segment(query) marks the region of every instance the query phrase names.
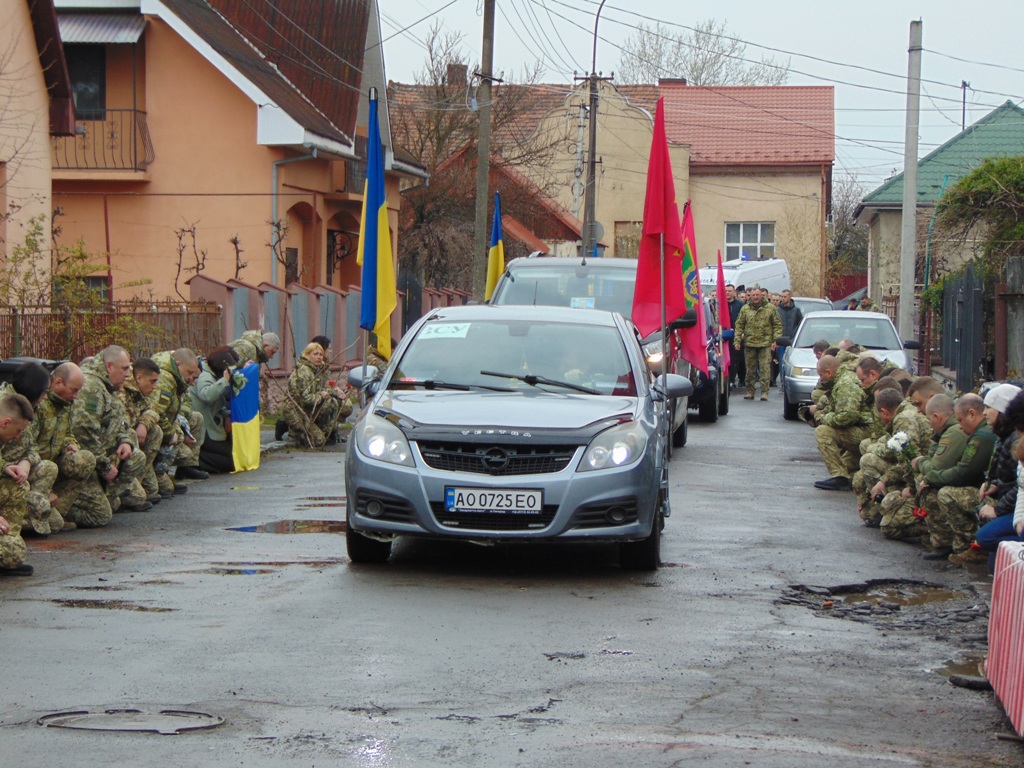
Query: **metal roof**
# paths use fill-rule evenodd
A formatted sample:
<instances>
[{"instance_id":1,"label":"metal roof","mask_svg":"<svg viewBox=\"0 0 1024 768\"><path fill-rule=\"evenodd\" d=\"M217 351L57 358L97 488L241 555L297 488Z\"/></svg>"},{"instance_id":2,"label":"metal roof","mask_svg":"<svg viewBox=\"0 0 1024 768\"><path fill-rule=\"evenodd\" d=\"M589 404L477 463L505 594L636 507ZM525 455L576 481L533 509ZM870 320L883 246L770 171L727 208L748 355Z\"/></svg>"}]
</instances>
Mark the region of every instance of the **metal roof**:
<instances>
[{"instance_id":1,"label":"metal roof","mask_svg":"<svg viewBox=\"0 0 1024 768\"><path fill-rule=\"evenodd\" d=\"M58 19L61 41L67 43L114 44L136 44L143 33L146 22L145 17L140 14L90 14L59 14Z\"/></svg>"}]
</instances>

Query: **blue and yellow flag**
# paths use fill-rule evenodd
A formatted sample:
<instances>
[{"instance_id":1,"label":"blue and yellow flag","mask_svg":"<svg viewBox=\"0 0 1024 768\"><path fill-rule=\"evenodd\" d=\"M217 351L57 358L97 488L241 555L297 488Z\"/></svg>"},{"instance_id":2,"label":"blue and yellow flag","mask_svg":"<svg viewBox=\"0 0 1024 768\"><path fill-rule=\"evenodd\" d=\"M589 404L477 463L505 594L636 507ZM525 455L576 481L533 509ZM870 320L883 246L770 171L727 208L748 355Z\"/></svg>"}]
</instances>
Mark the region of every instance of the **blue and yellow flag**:
<instances>
[{"instance_id":1,"label":"blue and yellow flag","mask_svg":"<svg viewBox=\"0 0 1024 768\"><path fill-rule=\"evenodd\" d=\"M369 97L368 155L357 257L357 263L362 266L361 290L360 328L376 333L378 349L387 360L391 355L391 337L390 318L397 305L397 291L389 228L387 203L384 182L384 158L380 132L376 89L371 87Z\"/></svg>"},{"instance_id":2,"label":"blue and yellow flag","mask_svg":"<svg viewBox=\"0 0 1024 768\"><path fill-rule=\"evenodd\" d=\"M232 395L230 405L232 422L231 428L232 452L235 472L244 471L258 468L260 463L260 393L259 364L251 362L239 371L246 377L246 384L240 391Z\"/></svg>"},{"instance_id":3,"label":"blue and yellow flag","mask_svg":"<svg viewBox=\"0 0 1024 768\"><path fill-rule=\"evenodd\" d=\"M500 194L496 192L494 214L488 259L488 264L485 291L485 301L490 301L499 278L505 267L502 221Z\"/></svg>"}]
</instances>

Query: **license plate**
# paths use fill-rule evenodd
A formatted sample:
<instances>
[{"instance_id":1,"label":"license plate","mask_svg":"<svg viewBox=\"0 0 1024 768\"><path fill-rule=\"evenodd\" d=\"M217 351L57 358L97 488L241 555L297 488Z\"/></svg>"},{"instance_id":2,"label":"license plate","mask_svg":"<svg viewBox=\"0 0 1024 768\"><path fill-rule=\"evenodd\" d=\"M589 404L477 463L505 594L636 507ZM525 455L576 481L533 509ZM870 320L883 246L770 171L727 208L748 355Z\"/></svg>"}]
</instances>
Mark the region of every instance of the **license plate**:
<instances>
[{"instance_id":1,"label":"license plate","mask_svg":"<svg viewBox=\"0 0 1024 768\"><path fill-rule=\"evenodd\" d=\"M542 489L487 489L468 487L446 487L445 509L449 512L482 512L500 514L539 514L543 508Z\"/></svg>"}]
</instances>

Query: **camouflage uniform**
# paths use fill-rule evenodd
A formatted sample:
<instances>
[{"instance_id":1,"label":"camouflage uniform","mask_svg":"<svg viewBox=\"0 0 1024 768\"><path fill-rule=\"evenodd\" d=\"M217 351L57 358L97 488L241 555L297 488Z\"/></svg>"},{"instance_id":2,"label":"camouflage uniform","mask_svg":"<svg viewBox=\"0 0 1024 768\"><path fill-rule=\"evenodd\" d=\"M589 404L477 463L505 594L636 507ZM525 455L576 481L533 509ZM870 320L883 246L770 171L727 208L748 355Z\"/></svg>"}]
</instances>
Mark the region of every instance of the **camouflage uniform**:
<instances>
[{"instance_id":1,"label":"camouflage uniform","mask_svg":"<svg viewBox=\"0 0 1024 768\"><path fill-rule=\"evenodd\" d=\"M859 467L861 441L872 436L872 420L866 415L865 402L865 392L855 374L840 367L834 376L830 399L830 407L824 414L815 430L815 437L819 451L831 477L850 477Z\"/></svg>"},{"instance_id":2,"label":"camouflage uniform","mask_svg":"<svg viewBox=\"0 0 1024 768\"><path fill-rule=\"evenodd\" d=\"M0 474L0 514L9 522L9 532L0 536L0 568L14 568L24 562L26 555L26 547L20 532L28 513L28 500L29 482L18 484L7 474ZM0 445L0 468L19 463L24 457L24 444L20 438Z\"/></svg>"},{"instance_id":3,"label":"camouflage uniform","mask_svg":"<svg viewBox=\"0 0 1024 768\"><path fill-rule=\"evenodd\" d=\"M82 485L95 471L95 456L89 451L81 449L72 432L72 415L73 403L59 396L51 390L46 394L36 410L36 416L31 426L36 447L43 464L52 464L53 482L44 490L48 493L52 489L59 498L49 520L51 532L59 531L63 526L63 515L73 504ZM44 487L40 484L33 484L36 489L43 493ZM40 470L41 479L47 476Z\"/></svg>"},{"instance_id":4,"label":"camouflage uniform","mask_svg":"<svg viewBox=\"0 0 1024 768\"><path fill-rule=\"evenodd\" d=\"M386 369L388 362L380 353L378 349L373 345L369 345L366 351L365 358L366 365L375 367L382 372Z\"/></svg>"},{"instance_id":5,"label":"camouflage uniform","mask_svg":"<svg viewBox=\"0 0 1024 768\"><path fill-rule=\"evenodd\" d=\"M760 381L762 397L766 399L770 383L771 344L782 334L782 323L775 306L769 301L762 299L762 304L756 305L750 300L742 308L736 322L734 341L734 348L739 349L742 342L746 368L746 386L748 399L753 397L756 383Z\"/></svg>"},{"instance_id":6,"label":"camouflage uniform","mask_svg":"<svg viewBox=\"0 0 1024 768\"><path fill-rule=\"evenodd\" d=\"M52 510L49 501L49 493L56 475L55 468L46 465L40 466L41 458L36 450L31 423L16 440L4 445L2 452L4 467L24 461L28 462L30 475L23 488L26 507L23 513L23 520L38 534L45 535L51 532L50 521ZM8 382L2 382L0 386L0 398L15 393L13 386ZM58 523L55 519L55 528L58 532L63 525L62 518ZM33 479L38 483L39 488L33 487Z\"/></svg>"},{"instance_id":7,"label":"camouflage uniform","mask_svg":"<svg viewBox=\"0 0 1024 768\"><path fill-rule=\"evenodd\" d=\"M878 306L874 301L869 299L869 303L865 305L859 302L857 308L856 306L856 311L863 311L880 312L881 310Z\"/></svg>"},{"instance_id":8,"label":"camouflage uniform","mask_svg":"<svg viewBox=\"0 0 1024 768\"><path fill-rule=\"evenodd\" d=\"M82 449L91 452L95 458L95 470L81 486L77 496L65 516L81 527L99 527L108 524L113 512L120 507L120 497L143 472L145 465L145 456L136 446L133 430L129 428L123 404L117 395L101 358L98 356L82 367L85 382L71 409L72 434ZM133 450L128 459L122 461L115 455L121 444L128 444ZM116 465L119 475L105 488L101 477Z\"/></svg>"},{"instance_id":9,"label":"camouflage uniform","mask_svg":"<svg viewBox=\"0 0 1024 768\"><path fill-rule=\"evenodd\" d=\"M926 519L933 548L952 546L955 554L968 549L978 526L979 486L985 477L985 473L995 447L996 437L987 424L982 423L967 437L966 444L958 462L952 467L940 469L930 465L922 471L922 476L930 488L937 489L937 507L929 507Z\"/></svg>"},{"instance_id":10,"label":"camouflage uniform","mask_svg":"<svg viewBox=\"0 0 1024 768\"><path fill-rule=\"evenodd\" d=\"M309 359L299 357L287 385L287 399L282 410L282 416L288 424L288 433L296 440L314 448L323 447L338 421L352 412L352 405L332 395L322 395L323 391L329 389L326 378L327 365L316 366Z\"/></svg>"},{"instance_id":11,"label":"camouflage uniform","mask_svg":"<svg viewBox=\"0 0 1024 768\"><path fill-rule=\"evenodd\" d=\"M127 379L119 393L127 415L129 427L134 431L140 424L147 428L147 438L138 446L143 452L146 459L146 465L139 482L146 498L159 494L159 487L154 467L154 462L163 441L163 432L159 425L159 415L153 407L149 397L141 393L133 379Z\"/></svg>"},{"instance_id":12,"label":"camouflage uniform","mask_svg":"<svg viewBox=\"0 0 1024 768\"><path fill-rule=\"evenodd\" d=\"M150 396L151 406L158 416L163 448L173 447L174 464L178 466L198 467L200 447L205 433L203 415L191 409L191 398L187 395L188 386L181 374L171 352L160 352L151 358L160 366L161 372L155 389ZM165 468L155 467L160 492L173 492L173 484ZM183 428L179 418L188 424L189 431L196 442L191 446L185 445Z\"/></svg>"},{"instance_id":13,"label":"camouflage uniform","mask_svg":"<svg viewBox=\"0 0 1024 768\"><path fill-rule=\"evenodd\" d=\"M926 486L922 491L917 491L917 481L923 471L934 469L943 470L955 466L962 456L967 440L955 417L951 415L939 432L933 434L926 456L918 462L918 471L914 479L913 493L908 498L903 496L901 491L890 491L881 502L882 519L881 530L886 539L901 540L929 534L925 516L938 505L935 489Z\"/></svg>"},{"instance_id":14,"label":"camouflage uniform","mask_svg":"<svg viewBox=\"0 0 1024 768\"><path fill-rule=\"evenodd\" d=\"M929 448L932 431L930 424L910 400L904 400L897 408L892 421L879 438L862 441L860 448L861 453L860 468L853 478L853 488L857 497L862 520L875 520L882 516L879 504L869 497L870 490L880 481L885 483L887 491L904 488L913 483L913 474L909 461L914 456L925 455ZM887 447L888 439L901 431L910 439L910 458Z\"/></svg>"},{"instance_id":15,"label":"camouflage uniform","mask_svg":"<svg viewBox=\"0 0 1024 768\"><path fill-rule=\"evenodd\" d=\"M270 362L263 347L263 333L258 330L250 330L243 333L241 338L231 342L229 345L239 356L240 365L244 365L248 361L256 362L258 364L264 364Z\"/></svg>"}]
</instances>

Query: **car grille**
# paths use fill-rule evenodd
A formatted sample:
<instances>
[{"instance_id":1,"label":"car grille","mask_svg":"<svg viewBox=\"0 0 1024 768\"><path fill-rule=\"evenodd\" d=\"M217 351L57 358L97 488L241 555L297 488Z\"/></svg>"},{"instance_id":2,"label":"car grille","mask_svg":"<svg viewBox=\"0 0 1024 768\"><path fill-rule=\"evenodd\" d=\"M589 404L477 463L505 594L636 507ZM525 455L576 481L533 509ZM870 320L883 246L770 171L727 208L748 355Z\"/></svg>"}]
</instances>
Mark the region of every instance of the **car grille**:
<instances>
[{"instance_id":1,"label":"car grille","mask_svg":"<svg viewBox=\"0 0 1024 768\"><path fill-rule=\"evenodd\" d=\"M638 522L638 509L636 497L629 497L620 499L608 500L580 507L573 515L573 528L599 528L620 525L628 525ZM624 512L625 518L620 522L614 523L608 520L606 513L613 508L621 508Z\"/></svg>"},{"instance_id":2,"label":"car grille","mask_svg":"<svg viewBox=\"0 0 1024 768\"><path fill-rule=\"evenodd\" d=\"M568 466L576 452L576 446L539 446L471 444L448 442L419 443L420 451L427 465L436 470L459 473L473 473L499 476L556 473Z\"/></svg>"},{"instance_id":3,"label":"car grille","mask_svg":"<svg viewBox=\"0 0 1024 768\"><path fill-rule=\"evenodd\" d=\"M431 502L432 512L439 525L448 528L494 531L531 531L544 529L550 525L557 511L557 505L544 505L540 514L500 514L483 512L453 513L446 510L443 502Z\"/></svg>"},{"instance_id":4,"label":"car grille","mask_svg":"<svg viewBox=\"0 0 1024 768\"><path fill-rule=\"evenodd\" d=\"M355 507L357 513L366 517L370 517L366 512L368 501L375 500L379 502L384 506L384 512L380 515L371 518L371 519L406 523L415 521L415 513L411 504L403 498L377 493L368 493L360 490L356 496Z\"/></svg>"}]
</instances>

